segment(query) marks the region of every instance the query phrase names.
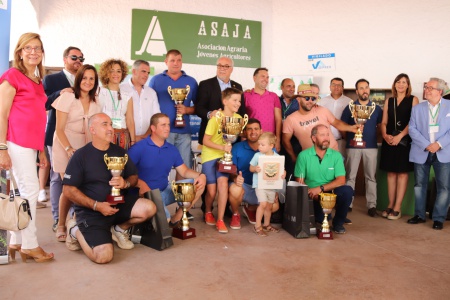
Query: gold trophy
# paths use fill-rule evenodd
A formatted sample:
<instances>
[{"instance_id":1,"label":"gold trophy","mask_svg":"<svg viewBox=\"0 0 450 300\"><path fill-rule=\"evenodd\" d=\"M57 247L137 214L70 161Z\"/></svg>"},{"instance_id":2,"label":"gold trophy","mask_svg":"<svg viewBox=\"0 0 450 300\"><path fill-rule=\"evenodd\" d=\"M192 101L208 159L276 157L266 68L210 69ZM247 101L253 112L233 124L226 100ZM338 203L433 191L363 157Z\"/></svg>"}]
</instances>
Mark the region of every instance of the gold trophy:
<instances>
[{"instance_id":1,"label":"gold trophy","mask_svg":"<svg viewBox=\"0 0 450 300\"><path fill-rule=\"evenodd\" d=\"M328 214L331 213L335 205L336 201L336 194L332 193L320 193L319 195L320 199L320 203L322 207L324 214L324 220L323 220L321 229L318 231L317 235L319 239L333 239L333 236L329 226L328 219Z\"/></svg>"},{"instance_id":2,"label":"gold trophy","mask_svg":"<svg viewBox=\"0 0 450 300\"><path fill-rule=\"evenodd\" d=\"M128 156L126 153L124 157L109 157L106 153L104 156L105 165L106 163L108 170L110 170L113 177L120 177L121 174L128 160ZM120 194L120 189L113 187L112 186L111 193L111 194L107 196L107 202L108 202L113 205L126 202L124 200L124 196Z\"/></svg>"},{"instance_id":3,"label":"gold trophy","mask_svg":"<svg viewBox=\"0 0 450 300\"><path fill-rule=\"evenodd\" d=\"M183 103L187 97L190 91L190 86L186 84L186 88L173 88L172 90L171 86L168 86L168 92L172 99L173 100L174 100L176 104L183 104ZM185 121L183 117L183 114L178 114L177 112L174 124L175 128L176 127L182 128L186 126Z\"/></svg>"},{"instance_id":4,"label":"gold trophy","mask_svg":"<svg viewBox=\"0 0 450 300\"><path fill-rule=\"evenodd\" d=\"M349 104L349 108L353 118L355 119L355 123L360 125L364 125L371 116L375 110L376 105L373 101L371 106L363 105L355 105L352 99ZM360 148L365 148L366 142L362 138L363 135L359 127L356 133L355 132L354 139L349 144L353 147Z\"/></svg>"},{"instance_id":5,"label":"gold trophy","mask_svg":"<svg viewBox=\"0 0 450 300\"><path fill-rule=\"evenodd\" d=\"M187 217L187 209L191 204L195 197L196 192L194 184L192 179L186 179L184 180L176 181L172 181L172 189L176 202L181 206L183 211L183 215L181 221L181 227L173 228L172 236L183 240L191 238L196 237L195 229L189 227L189 221Z\"/></svg>"},{"instance_id":6,"label":"gold trophy","mask_svg":"<svg viewBox=\"0 0 450 300\"><path fill-rule=\"evenodd\" d=\"M219 110L216 114L216 121L219 126L218 134L223 133L223 141L230 145L236 141L238 137L242 132L248 122L248 116L246 113L243 118L228 117L223 115ZM223 157L217 163L217 169L219 172L237 174L237 167L233 164L232 160L232 156L231 152L225 152Z\"/></svg>"}]
</instances>

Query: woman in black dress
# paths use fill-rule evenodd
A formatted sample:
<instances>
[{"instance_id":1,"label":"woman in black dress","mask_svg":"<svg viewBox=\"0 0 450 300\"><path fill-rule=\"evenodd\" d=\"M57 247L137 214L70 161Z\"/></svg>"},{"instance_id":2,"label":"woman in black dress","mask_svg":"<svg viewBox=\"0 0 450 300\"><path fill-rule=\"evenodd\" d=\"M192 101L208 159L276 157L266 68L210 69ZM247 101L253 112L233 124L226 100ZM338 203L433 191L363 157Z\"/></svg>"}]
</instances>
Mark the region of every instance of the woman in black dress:
<instances>
[{"instance_id":1,"label":"woman in black dress","mask_svg":"<svg viewBox=\"0 0 450 300\"><path fill-rule=\"evenodd\" d=\"M401 218L401 206L406 190L408 182L408 173L413 171L413 164L409 162L410 140L408 133L408 124L410 119L412 106L418 104L418 98L410 94L412 91L409 78L407 74L402 73L397 76L394 81L392 87L392 91L393 97L386 100L384 106L381 130L383 138L381 150L380 169L387 172L388 192L389 203L386 209L382 212L382 216L391 220L395 220ZM402 138L407 144L401 142Z\"/></svg>"}]
</instances>

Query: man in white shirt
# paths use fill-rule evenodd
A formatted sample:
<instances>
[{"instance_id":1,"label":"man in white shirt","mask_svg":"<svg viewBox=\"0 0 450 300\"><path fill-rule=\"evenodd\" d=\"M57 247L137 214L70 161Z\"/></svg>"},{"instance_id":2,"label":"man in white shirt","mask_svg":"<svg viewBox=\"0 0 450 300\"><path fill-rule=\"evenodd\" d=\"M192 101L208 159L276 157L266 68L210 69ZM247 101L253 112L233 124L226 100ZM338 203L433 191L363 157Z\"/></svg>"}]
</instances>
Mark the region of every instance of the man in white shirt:
<instances>
[{"instance_id":1,"label":"man in white shirt","mask_svg":"<svg viewBox=\"0 0 450 300\"><path fill-rule=\"evenodd\" d=\"M146 84L150 73L150 65L147 61L141 60L136 60L133 65L132 70L132 78L120 85L120 89L132 95L133 100L134 116L136 136L136 142L137 142L147 137L150 133L150 118L156 113L160 113L160 108L156 92Z\"/></svg>"},{"instance_id":2,"label":"man in white shirt","mask_svg":"<svg viewBox=\"0 0 450 300\"><path fill-rule=\"evenodd\" d=\"M349 97L343 95L344 81L340 78L337 77L332 79L331 78L330 87L331 94L321 99L318 103L318 105L328 108L337 119L340 119L343 111L348 105L351 100ZM345 158L346 155L346 143L340 131L334 127L330 126L332 133L334 137L338 143L339 151Z\"/></svg>"}]
</instances>

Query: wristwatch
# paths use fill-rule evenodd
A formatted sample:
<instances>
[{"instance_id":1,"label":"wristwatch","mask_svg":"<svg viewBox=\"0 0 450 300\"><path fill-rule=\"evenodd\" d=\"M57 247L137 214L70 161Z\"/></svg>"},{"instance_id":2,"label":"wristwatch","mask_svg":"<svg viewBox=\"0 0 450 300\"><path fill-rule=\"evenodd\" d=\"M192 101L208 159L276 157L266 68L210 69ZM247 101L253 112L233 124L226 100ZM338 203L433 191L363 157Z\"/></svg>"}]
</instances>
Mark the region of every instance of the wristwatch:
<instances>
[{"instance_id":1,"label":"wristwatch","mask_svg":"<svg viewBox=\"0 0 450 300\"><path fill-rule=\"evenodd\" d=\"M324 186L322 185L320 185L321 192L323 193L324 191Z\"/></svg>"}]
</instances>

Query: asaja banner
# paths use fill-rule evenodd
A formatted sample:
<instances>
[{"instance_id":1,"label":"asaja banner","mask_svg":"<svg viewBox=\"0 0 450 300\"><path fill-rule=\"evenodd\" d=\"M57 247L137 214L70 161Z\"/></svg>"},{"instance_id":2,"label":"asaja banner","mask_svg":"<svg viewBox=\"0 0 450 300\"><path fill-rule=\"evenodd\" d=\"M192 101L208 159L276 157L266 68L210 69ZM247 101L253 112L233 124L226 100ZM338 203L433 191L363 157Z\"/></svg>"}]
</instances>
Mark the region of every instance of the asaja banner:
<instances>
[{"instance_id":1,"label":"asaja banner","mask_svg":"<svg viewBox=\"0 0 450 300\"><path fill-rule=\"evenodd\" d=\"M184 63L212 65L216 64L217 59L222 56L227 56L232 58L236 67L246 67L255 68L261 66L261 22L210 16L147 10L132 9L131 60L140 59L159 62L164 61L166 52L171 49L176 49L182 52Z\"/></svg>"}]
</instances>

